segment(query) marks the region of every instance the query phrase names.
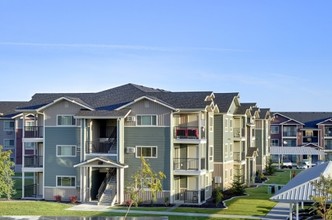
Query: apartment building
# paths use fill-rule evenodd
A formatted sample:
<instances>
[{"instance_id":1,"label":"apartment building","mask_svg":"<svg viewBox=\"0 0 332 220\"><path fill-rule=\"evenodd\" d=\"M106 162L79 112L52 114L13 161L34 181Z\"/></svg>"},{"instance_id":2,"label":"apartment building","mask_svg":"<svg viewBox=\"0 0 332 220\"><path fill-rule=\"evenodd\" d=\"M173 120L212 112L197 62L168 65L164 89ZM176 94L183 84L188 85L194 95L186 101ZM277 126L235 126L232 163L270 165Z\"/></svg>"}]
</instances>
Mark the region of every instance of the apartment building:
<instances>
[{"instance_id":1,"label":"apartment building","mask_svg":"<svg viewBox=\"0 0 332 220\"><path fill-rule=\"evenodd\" d=\"M17 102L10 101L6 102L0 102L0 145L2 145L4 150L12 150L11 159L15 164L15 171L20 173L22 162L22 132L21 128L22 128L20 121L16 121L14 118L20 114L15 111L16 108L25 104L25 102Z\"/></svg>"},{"instance_id":2,"label":"apartment building","mask_svg":"<svg viewBox=\"0 0 332 220\"><path fill-rule=\"evenodd\" d=\"M212 196L212 175L214 168L214 114L219 111L213 92L172 92L131 84L126 85L95 93L71 93L35 94L25 106L15 109L21 114L22 126L23 159L22 174L23 178L28 175L33 177L33 184L23 181L22 186L22 198L35 198L53 200L55 195L60 195L64 201L75 194L81 202L97 201L106 204L120 204L127 200L126 189L133 175L140 167L140 158L144 157L155 171L163 171L167 177L163 182L163 191L157 196L160 203L167 196L171 203L202 204ZM142 195L145 201L151 201L151 194L147 191Z\"/></svg>"},{"instance_id":3,"label":"apartment building","mask_svg":"<svg viewBox=\"0 0 332 220\"><path fill-rule=\"evenodd\" d=\"M269 131L271 118L268 109L261 109L256 107L256 103L241 103L239 93L215 93L215 102L219 108L219 112L215 114L214 152L215 156L214 163L214 184L221 187L225 190L231 187L235 176L240 176L242 181L249 186L254 183L254 178L257 170L264 170L266 161L269 156Z\"/></svg>"},{"instance_id":4,"label":"apartment building","mask_svg":"<svg viewBox=\"0 0 332 220\"><path fill-rule=\"evenodd\" d=\"M254 110L258 113L258 117L255 120L255 137L256 145L258 149L257 154L258 152L258 155L256 159L256 169L262 171L265 169L269 159L270 159L270 152L271 140L270 136L271 130L270 132L272 117L272 115L269 108L258 108Z\"/></svg>"},{"instance_id":5,"label":"apartment building","mask_svg":"<svg viewBox=\"0 0 332 220\"><path fill-rule=\"evenodd\" d=\"M309 155L304 152L300 154L295 152L282 155L282 160L286 159L296 163L303 159L311 160L314 163L319 160L332 160L332 112L273 112L273 120L271 124L271 147L303 147L298 149L303 150L306 148L311 148L319 151L323 154L318 153ZM278 155L274 155L274 160L278 160Z\"/></svg>"}]
</instances>

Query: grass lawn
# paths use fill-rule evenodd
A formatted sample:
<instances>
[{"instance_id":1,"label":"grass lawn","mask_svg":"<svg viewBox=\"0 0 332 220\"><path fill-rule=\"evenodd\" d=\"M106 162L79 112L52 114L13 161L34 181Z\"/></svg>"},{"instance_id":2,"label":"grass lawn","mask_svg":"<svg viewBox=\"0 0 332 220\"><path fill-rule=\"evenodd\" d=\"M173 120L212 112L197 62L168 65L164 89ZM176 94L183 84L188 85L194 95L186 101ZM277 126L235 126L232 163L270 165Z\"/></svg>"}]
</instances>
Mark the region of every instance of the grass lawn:
<instances>
[{"instance_id":1,"label":"grass lawn","mask_svg":"<svg viewBox=\"0 0 332 220\"><path fill-rule=\"evenodd\" d=\"M249 195L235 198L226 202L228 209L214 209L188 208L184 208L180 207L175 210L177 212L188 212L203 213L224 214L241 215L260 216L264 216L274 207L276 203L268 200L272 195L267 193L267 186L262 186L258 187L252 188L247 188L245 192Z\"/></svg>"},{"instance_id":2,"label":"grass lawn","mask_svg":"<svg viewBox=\"0 0 332 220\"><path fill-rule=\"evenodd\" d=\"M266 184L280 184L284 185L284 184L288 183L291 178L293 174L294 171L296 175L297 174L303 170L297 169L283 169L285 170L280 170L276 171L274 175L270 176L268 176L268 182L267 180Z\"/></svg>"},{"instance_id":3,"label":"grass lawn","mask_svg":"<svg viewBox=\"0 0 332 220\"><path fill-rule=\"evenodd\" d=\"M264 185L259 187L247 188L246 192L248 196L234 198L226 202L227 209L214 208L210 209L204 208L195 208L181 207L177 208L172 212L184 212L199 213L214 214L260 216L264 216L273 208L276 203L269 200L272 195L268 193L268 186ZM25 215L48 216L80 216L84 217L101 216L122 216L125 214L110 212L102 212L80 211L71 211L66 210L74 205L73 204L39 201L26 201L15 200L11 201L0 201L0 216L9 215ZM297 170L284 170L276 172L273 176L268 176L269 180L265 183L270 184L285 184L289 181L293 171L298 173L302 170ZM157 207L153 208L139 207L132 207L132 210L155 211L166 211L168 207ZM212 220L214 218L195 217L169 216L170 220L176 219L193 220L203 220L208 219ZM15 186L16 185L19 189L21 181L17 177ZM131 216L139 216L138 214L134 214ZM118 207L122 209L126 207Z\"/></svg>"}]
</instances>

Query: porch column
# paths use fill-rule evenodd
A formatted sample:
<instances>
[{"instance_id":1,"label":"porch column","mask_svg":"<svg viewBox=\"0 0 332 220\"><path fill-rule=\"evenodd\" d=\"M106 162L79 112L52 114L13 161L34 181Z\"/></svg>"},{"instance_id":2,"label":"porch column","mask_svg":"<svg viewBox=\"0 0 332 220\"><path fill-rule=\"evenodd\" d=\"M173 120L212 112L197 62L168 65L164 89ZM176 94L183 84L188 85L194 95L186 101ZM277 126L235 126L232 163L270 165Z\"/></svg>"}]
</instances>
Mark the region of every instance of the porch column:
<instances>
[{"instance_id":1,"label":"porch column","mask_svg":"<svg viewBox=\"0 0 332 220\"><path fill-rule=\"evenodd\" d=\"M119 171L119 178L120 180L118 184L119 196L119 204L122 204L124 201L124 168L120 168Z\"/></svg>"},{"instance_id":2,"label":"porch column","mask_svg":"<svg viewBox=\"0 0 332 220\"><path fill-rule=\"evenodd\" d=\"M292 219L292 213L293 203L290 203L289 210L289 219Z\"/></svg>"},{"instance_id":3,"label":"porch column","mask_svg":"<svg viewBox=\"0 0 332 220\"><path fill-rule=\"evenodd\" d=\"M299 220L299 205L300 204L296 203L296 220Z\"/></svg>"},{"instance_id":4,"label":"porch column","mask_svg":"<svg viewBox=\"0 0 332 220\"><path fill-rule=\"evenodd\" d=\"M197 192L198 196L197 199L199 201L197 201L199 205L201 202L201 192L200 194L201 186L201 181L202 183L201 179L201 175L199 175L198 178L198 185L197 189L198 193Z\"/></svg>"}]
</instances>

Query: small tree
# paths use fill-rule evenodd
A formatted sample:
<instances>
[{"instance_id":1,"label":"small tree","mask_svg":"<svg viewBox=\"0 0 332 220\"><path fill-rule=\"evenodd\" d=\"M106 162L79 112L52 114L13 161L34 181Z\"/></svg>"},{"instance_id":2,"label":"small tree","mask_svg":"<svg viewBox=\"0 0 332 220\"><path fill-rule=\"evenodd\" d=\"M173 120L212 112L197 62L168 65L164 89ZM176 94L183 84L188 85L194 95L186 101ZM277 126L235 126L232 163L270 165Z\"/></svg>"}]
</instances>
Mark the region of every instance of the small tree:
<instances>
[{"instance_id":1,"label":"small tree","mask_svg":"<svg viewBox=\"0 0 332 220\"><path fill-rule=\"evenodd\" d=\"M234 177L233 184L232 182L231 192L235 195L243 195L245 192L245 186L242 180L242 176L240 174L236 174Z\"/></svg>"},{"instance_id":2,"label":"small tree","mask_svg":"<svg viewBox=\"0 0 332 220\"><path fill-rule=\"evenodd\" d=\"M216 208L221 201L222 201L223 197L222 191L221 187L218 187L214 189L212 193L212 196L214 200L216 206Z\"/></svg>"},{"instance_id":3,"label":"small tree","mask_svg":"<svg viewBox=\"0 0 332 220\"><path fill-rule=\"evenodd\" d=\"M163 172L159 171L158 173L154 172L150 166L150 165L142 156L141 159L141 169L138 170L132 177L132 181L128 188L127 189L127 193L129 194L130 198L128 209L126 214L125 217L126 218L129 212L132 205L133 205L137 206L141 200L140 193L147 189L151 192L151 194L152 198L151 203L155 202L157 199L157 193L162 191L162 180L166 178L165 174Z\"/></svg>"},{"instance_id":4,"label":"small tree","mask_svg":"<svg viewBox=\"0 0 332 220\"><path fill-rule=\"evenodd\" d=\"M312 207L312 211L314 212L325 220L331 220L332 218L332 206L327 203L331 203L332 199L332 180L330 176L324 177L326 176L321 175L319 180L317 181L311 181L311 183L314 189L314 193L316 193L310 198L314 201L314 205Z\"/></svg>"},{"instance_id":5,"label":"small tree","mask_svg":"<svg viewBox=\"0 0 332 220\"><path fill-rule=\"evenodd\" d=\"M273 166L273 162L271 158L267 161L269 162L266 164L265 171L267 175L272 175L276 172L276 168Z\"/></svg>"},{"instance_id":6,"label":"small tree","mask_svg":"<svg viewBox=\"0 0 332 220\"><path fill-rule=\"evenodd\" d=\"M14 189L14 182L12 178L13 175L14 177L14 172L11 168L16 164L10 160L10 156L12 152L9 150L3 150L3 148L0 144L0 197L1 197L5 196L8 200L16 193Z\"/></svg>"}]
</instances>

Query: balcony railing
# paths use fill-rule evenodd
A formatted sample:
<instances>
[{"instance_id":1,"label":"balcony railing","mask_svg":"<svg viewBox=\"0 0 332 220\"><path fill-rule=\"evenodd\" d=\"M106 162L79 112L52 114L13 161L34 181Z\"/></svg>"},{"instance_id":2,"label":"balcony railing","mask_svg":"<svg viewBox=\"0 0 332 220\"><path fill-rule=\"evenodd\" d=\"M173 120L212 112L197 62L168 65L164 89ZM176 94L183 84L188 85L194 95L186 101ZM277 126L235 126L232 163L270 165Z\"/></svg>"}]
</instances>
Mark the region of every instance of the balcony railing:
<instances>
[{"instance_id":1,"label":"balcony railing","mask_svg":"<svg viewBox=\"0 0 332 220\"><path fill-rule=\"evenodd\" d=\"M205 201L205 189L201 189L203 190L185 190L182 192L175 195L176 200L183 201L185 203L191 203L198 204L199 202L199 200L198 195L200 194L201 199L200 197L201 202Z\"/></svg>"},{"instance_id":2,"label":"balcony railing","mask_svg":"<svg viewBox=\"0 0 332 220\"><path fill-rule=\"evenodd\" d=\"M234 138L240 138L245 136L245 129L243 128L233 128L233 134Z\"/></svg>"},{"instance_id":3,"label":"balcony railing","mask_svg":"<svg viewBox=\"0 0 332 220\"><path fill-rule=\"evenodd\" d=\"M318 137L317 136L314 136L310 137L303 137L303 143L318 143Z\"/></svg>"},{"instance_id":4,"label":"balcony railing","mask_svg":"<svg viewBox=\"0 0 332 220\"><path fill-rule=\"evenodd\" d=\"M117 145L116 138L115 140L106 142L94 141L87 141L86 144L86 153L89 154L93 153L110 154L116 154L117 152Z\"/></svg>"},{"instance_id":5,"label":"balcony railing","mask_svg":"<svg viewBox=\"0 0 332 220\"><path fill-rule=\"evenodd\" d=\"M296 137L297 136L297 132L295 131L289 131L285 132L284 130L283 135L285 137Z\"/></svg>"},{"instance_id":6,"label":"balcony railing","mask_svg":"<svg viewBox=\"0 0 332 220\"><path fill-rule=\"evenodd\" d=\"M198 170L199 168L199 159L197 158L174 158L173 161L174 166L174 170Z\"/></svg>"},{"instance_id":7,"label":"balcony railing","mask_svg":"<svg viewBox=\"0 0 332 220\"><path fill-rule=\"evenodd\" d=\"M238 152L233 152L233 160L239 162L245 160L245 152L240 152L242 153Z\"/></svg>"},{"instance_id":8,"label":"balcony railing","mask_svg":"<svg viewBox=\"0 0 332 220\"><path fill-rule=\"evenodd\" d=\"M39 193L38 186L37 184L30 184L32 185L28 185L24 186L24 197L36 198L39 197Z\"/></svg>"},{"instance_id":9,"label":"balcony railing","mask_svg":"<svg viewBox=\"0 0 332 220\"><path fill-rule=\"evenodd\" d=\"M24 129L24 137L27 138L43 138L43 126L25 126Z\"/></svg>"},{"instance_id":10,"label":"balcony railing","mask_svg":"<svg viewBox=\"0 0 332 220\"><path fill-rule=\"evenodd\" d=\"M198 139L199 137L198 127L175 127L175 138L179 139L183 138L188 139Z\"/></svg>"},{"instance_id":11,"label":"balcony railing","mask_svg":"<svg viewBox=\"0 0 332 220\"><path fill-rule=\"evenodd\" d=\"M43 156L31 155L28 155L24 156L24 167L43 167Z\"/></svg>"}]
</instances>

